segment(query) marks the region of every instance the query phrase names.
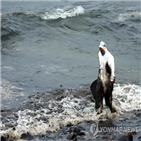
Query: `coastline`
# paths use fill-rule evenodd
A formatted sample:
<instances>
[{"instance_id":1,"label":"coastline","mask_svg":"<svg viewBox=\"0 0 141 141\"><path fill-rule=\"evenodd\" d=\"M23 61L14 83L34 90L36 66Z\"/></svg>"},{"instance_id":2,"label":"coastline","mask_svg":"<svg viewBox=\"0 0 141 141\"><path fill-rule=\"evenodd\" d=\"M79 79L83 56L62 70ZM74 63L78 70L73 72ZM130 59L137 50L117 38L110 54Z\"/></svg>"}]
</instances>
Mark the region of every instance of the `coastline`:
<instances>
[{"instance_id":1,"label":"coastline","mask_svg":"<svg viewBox=\"0 0 141 141\"><path fill-rule=\"evenodd\" d=\"M141 127L141 110L132 110L127 112L123 112L117 111L111 114L110 110L106 107L104 107L102 114L98 115L95 114L94 102L92 100L92 95L90 92L89 87L90 86L86 85L77 89L69 89L65 90L61 89L55 90L52 92L46 93L36 94L29 96L26 103L16 109L6 110L2 110L2 121L7 127L7 129L13 128L13 132L8 132L5 138L16 132L18 132L22 135L16 138L17 141L28 141L32 140L39 141L47 141L45 140L54 141L60 141L69 140L67 139L70 135L70 134L74 136L70 131L71 128L76 128L81 131L81 135L75 133L75 137L74 139L80 141L85 140L92 141L98 141L102 140L103 141L112 140L116 141L128 131L126 130L125 132L117 130L117 128L121 130L121 128L128 128L134 127L132 128L138 127L139 131L132 133L133 137L133 140L140 141ZM95 136L90 129L93 123L97 123L99 130ZM5 121L9 117L16 122L14 123ZM44 129L45 125L46 125L50 124L51 128ZM116 130L109 131L109 127ZM29 118L32 122L27 121L29 116ZM82 117L77 113L83 114ZM62 121L63 116L66 118ZM27 126L31 124L31 127ZM59 125L61 127L55 127ZM51 131L45 131L49 129ZM60 105L62 102L62 106ZM74 107L76 108L74 111ZM36 133L36 135L32 134ZM8 138L11 139L13 138Z\"/></svg>"},{"instance_id":2,"label":"coastline","mask_svg":"<svg viewBox=\"0 0 141 141\"><path fill-rule=\"evenodd\" d=\"M90 141L118 141L124 134L128 132L116 132L118 131L111 132L107 132L106 129L104 132L100 132L100 130L97 135L93 136L93 135L90 130L91 125L95 122L84 122L74 126L62 127L58 132L54 133L48 132L44 135L33 137L29 135L23 135L21 139L17 140L20 141L27 141L31 140L44 141L48 140L51 141L59 141L70 140L66 138L70 135L70 129L72 128L76 128L80 130L85 134L79 135L77 135L75 139L73 141L77 139L77 141L81 141L85 140ZM133 141L140 141L141 139L141 110L138 111L135 111L127 112L122 115L119 116L112 119L108 119L104 121L100 120L98 125L100 129L100 127L104 127L105 130L105 126L106 127L132 127L134 128L135 126L138 127L139 131L137 132L131 132L133 136Z\"/></svg>"}]
</instances>

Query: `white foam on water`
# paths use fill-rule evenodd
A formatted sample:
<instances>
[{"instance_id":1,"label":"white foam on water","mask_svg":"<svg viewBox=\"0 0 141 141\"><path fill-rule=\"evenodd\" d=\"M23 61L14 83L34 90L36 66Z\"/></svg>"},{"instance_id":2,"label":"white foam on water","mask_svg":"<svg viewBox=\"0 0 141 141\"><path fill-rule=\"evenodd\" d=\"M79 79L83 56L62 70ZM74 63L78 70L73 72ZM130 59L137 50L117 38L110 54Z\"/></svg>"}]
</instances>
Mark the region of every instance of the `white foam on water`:
<instances>
[{"instance_id":1,"label":"white foam on water","mask_svg":"<svg viewBox=\"0 0 141 141\"><path fill-rule=\"evenodd\" d=\"M60 18L64 19L68 17L74 17L78 15L84 14L85 13L85 9L81 6L78 6L74 8L69 7L63 8L65 9L57 8L56 10L45 12L45 13L41 15L41 18L45 20L54 20Z\"/></svg>"},{"instance_id":2,"label":"white foam on water","mask_svg":"<svg viewBox=\"0 0 141 141\"><path fill-rule=\"evenodd\" d=\"M112 118L112 115L109 109L104 104L104 108L102 114L98 115L96 114L95 107L95 103L90 101L88 97L90 97L90 95L84 97L80 97L76 98L73 94L77 94L78 90L74 91L67 90L62 93L62 95L66 95L60 100L51 100L47 102L48 106L48 108L42 108L41 106L39 110L32 110L26 109L22 111L18 111L16 114L18 115L17 125L15 128L15 130L11 129L5 130L1 130L1 135L5 135L10 137L11 138L15 139L19 139L23 133L28 133L33 136L37 135L46 134L47 131L54 132L58 131L62 127L69 125L77 125L78 123L90 121L98 122L100 120L98 119L105 120L107 119L105 118ZM141 110L141 87L136 85L124 85L116 84L114 88L113 95L113 108L116 109L117 114L120 114L126 111L139 110ZM58 111L60 105L62 107L62 111L60 112ZM42 99L40 99L40 102L42 102ZM82 86L81 89L83 89ZM1 126L4 127L4 125Z\"/></svg>"},{"instance_id":3,"label":"white foam on water","mask_svg":"<svg viewBox=\"0 0 141 141\"><path fill-rule=\"evenodd\" d=\"M3 69L15 70L13 67L9 66L3 66Z\"/></svg>"},{"instance_id":4,"label":"white foam on water","mask_svg":"<svg viewBox=\"0 0 141 141\"><path fill-rule=\"evenodd\" d=\"M10 83L11 82L5 79L2 79L1 86L0 85L1 92L1 96L2 100L6 100L9 99L9 100L13 98L12 92L14 95L14 97L24 96L25 94L22 92L15 92L17 91L13 92L13 89L21 91L23 90L23 88L15 86Z\"/></svg>"},{"instance_id":5,"label":"white foam on water","mask_svg":"<svg viewBox=\"0 0 141 141\"><path fill-rule=\"evenodd\" d=\"M125 13L119 14L118 19L119 22L123 22L123 21L135 18L135 19L138 18L140 19L141 17L141 12L127 12L129 13Z\"/></svg>"},{"instance_id":6,"label":"white foam on water","mask_svg":"<svg viewBox=\"0 0 141 141\"><path fill-rule=\"evenodd\" d=\"M127 111L140 110L141 108L141 87L136 85L128 84L129 85L124 85L116 84L113 92L114 103L117 103L115 104L119 106L117 106L122 112Z\"/></svg>"},{"instance_id":7,"label":"white foam on water","mask_svg":"<svg viewBox=\"0 0 141 141\"><path fill-rule=\"evenodd\" d=\"M41 65L42 69L43 68L45 73L47 74L58 73L56 72L60 73L64 73L69 71L66 69L61 68L63 67L58 66L54 66L50 65L50 66Z\"/></svg>"}]
</instances>

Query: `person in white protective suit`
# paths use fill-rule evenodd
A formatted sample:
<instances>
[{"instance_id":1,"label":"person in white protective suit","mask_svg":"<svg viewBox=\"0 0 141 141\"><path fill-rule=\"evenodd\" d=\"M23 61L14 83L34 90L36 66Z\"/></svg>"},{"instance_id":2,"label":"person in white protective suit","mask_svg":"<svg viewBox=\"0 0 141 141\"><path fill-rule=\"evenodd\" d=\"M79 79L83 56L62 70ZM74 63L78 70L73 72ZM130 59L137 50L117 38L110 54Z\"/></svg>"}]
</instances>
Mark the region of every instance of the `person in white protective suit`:
<instances>
[{"instance_id":1,"label":"person in white protective suit","mask_svg":"<svg viewBox=\"0 0 141 141\"><path fill-rule=\"evenodd\" d=\"M108 106L110 108L111 112L113 112L112 107L112 97L113 85L115 81L115 69L114 58L111 53L107 50L105 42L101 41L99 47L99 51L98 55L99 59L99 72L97 80L96 80L91 84L90 88L92 92L93 96L95 100L95 107L98 114L102 112L103 104L103 97L105 97L105 102L107 107Z\"/></svg>"}]
</instances>

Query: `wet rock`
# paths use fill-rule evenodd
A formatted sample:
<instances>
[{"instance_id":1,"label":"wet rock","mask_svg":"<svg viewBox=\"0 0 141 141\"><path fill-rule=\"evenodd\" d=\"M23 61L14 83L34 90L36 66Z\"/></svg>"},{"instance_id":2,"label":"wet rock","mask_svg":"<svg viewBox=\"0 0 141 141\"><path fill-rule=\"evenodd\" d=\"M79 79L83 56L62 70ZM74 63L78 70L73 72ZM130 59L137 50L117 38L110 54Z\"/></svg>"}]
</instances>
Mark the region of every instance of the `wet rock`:
<instances>
[{"instance_id":1,"label":"wet rock","mask_svg":"<svg viewBox=\"0 0 141 141\"><path fill-rule=\"evenodd\" d=\"M21 135L21 139L26 139L31 140L33 137L28 133L24 133Z\"/></svg>"},{"instance_id":2,"label":"wet rock","mask_svg":"<svg viewBox=\"0 0 141 141\"><path fill-rule=\"evenodd\" d=\"M79 135L75 132L71 132L67 137L68 141L69 140L77 141L77 135Z\"/></svg>"},{"instance_id":3,"label":"wet rock","mask_svg":"<svg viewBox=\"0 0 141 141\"><path fill-rule=\"evenodd\" d=\"M116 137L115 135L110 135L108 141L113 141L117 138Z\"/></svg>"},{"instance_id":4,"label":"wet rock","mask_svg":"<svg viewBox=\"0 0 141 141\"><path fill-rule=\"evenodd\" d=\"M80 136L78 136L77 139L79 141L84 141L86 139L84 137Z\"/></svg>"},{"instance_id":5,"label":"wet rock","mask_svg":"<svg viewBox=\"0 0 141 141\"><path fill-rule=\"evenodd\" d=\"M113 118L119 117L118 116L117 114L113 114L112 117Z\"/></svg>"},{"instance_id":6,"label":"wet rock","mask_svg":"<svg viewBox=\"0 0 141 141\"><path fill-rule=\"evenodd\" d=\"M10 139L7 137L1 136L1 141L15 141L11 139Z\"/></svg>"},{"instance_id":7,"label":"wet rock","mask_svg":"<svg viewBox=\"0 0 141 141\"><path fill-rule=\"evenodd\" d=\"M108 135L104 134L102 137L103 140L108 140L109 139Z\"/></svg>"},{"instance_id":8,"label":"wet rock","mask_svg":"<svg viewBox=\"0 0 141 141\"><path fill-rule=\"evenodd\" d=\"M122 137L117 140L119 141L133 141L133 136L131 132L127 132L123 135L125 136L122 136Z\"/></svg>"},{"instance_id":9,"label":"wet rock","mask_svg":"<svg viewBox=\"0 0 141 141\"><path fill-rule=\"evenodd\" d=\"M13 129L14 130L16 130L15 126Z\"/></svg>"},{"instance_id":10,"label":"wet rock","mask_svg":"<svg viewBox=\"0 0 141 141\"><path fill-rule=\"evenodd\" d=\"M141 135L139 138L138 136L138 141L141 141Z\"/></svg>"},{"instance_id":11,"label":"wet rock","mask_svg":"<svg viewBox=\"0 0 141 141\"><path fill-rule=\"evenodd\" d=\"M64 98L66 97L64 95L59 97L58 96L57 100L60 101Z\"/></svg>"},{"instance_id":12,"label":"wet rock","mask_svg":"<svg viewBox=\"0 0 141 141\"><path fill-rule=\"evenodd\" d=\"M0 118L0 120L3 120L4 119L1 115Z\"/></svg>"},{"instance_id":13,"label":"wet rock","mask_svg":"<svg viewBox=\"0 0 141 141\"><path fill-rule=\"evenodd\" d=\"M80 133L81 130L77 127L71 127L69 132L76 132L77 134Z\"/></svg>"},{"instance_id":14,"label":"wet rock","mask_svg":"<svg viewBox=\"0 0 141 141\"><path fill-rule=\"evenodd\" d=\"M86 134L83 132L79 132L79 134L77 135L82 136Z\"/></svg>"},{"instance_id":15,"label":"wet rock","mask_svg":"<svg viewBox=\"0 0 141 141\"><path fill-rule=\"evenodd\" d=\"M74 126L69 128L71 129L69 131L70 133L67 137L67 139L75 141L77 141L78 137L78 136L82 136L86 134L85 133L81 131L80 127L76 127Z\"/></svg>"},{"instance_id":16,"label":"wet rock","mask_svg":"<svg viewBox=\"0 0 141 141\"><path fill-rule=\"evenodd\" d=\"M2 136L1 137L1 141L6 141L6 138Z\"/></svg>"},{"instance_id":17,"label":"wet rock","mask_svg":"<svg viewBox=\"0 0 141 141\"><path fill-rule=\"evenodd\" d=\"M112 140L114 139L113 136L108 137Z\"/></svg>"}]
</instances>

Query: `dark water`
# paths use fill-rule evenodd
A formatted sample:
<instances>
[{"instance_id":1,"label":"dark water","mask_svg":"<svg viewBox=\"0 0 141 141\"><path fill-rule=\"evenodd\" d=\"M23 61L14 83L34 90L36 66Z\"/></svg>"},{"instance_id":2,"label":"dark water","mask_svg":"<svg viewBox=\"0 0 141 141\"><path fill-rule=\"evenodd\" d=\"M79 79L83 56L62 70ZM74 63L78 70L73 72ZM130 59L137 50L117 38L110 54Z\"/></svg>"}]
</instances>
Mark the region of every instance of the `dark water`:
<instances>
[{"instance_id":1,"label":"dark water","mask_svg":"<svg viewBox=\"0 0 141 141\"><path fill-rule=\"evenodd\" d=\"M91 94L88 86L97 78L98 72L98 57L97 55L99 42L102 40L106 42L108 50L112 53L115 59L116 75L116 81L113 94L115 106L118 114L141 109L141 95L140 78L141 66L140 62L141 56L141 37L140 39L141 30L140 26L141 22L140 2L131 1L129 2L100 2L96 1L88 2L70 2L66 1L56 2L41 2L19 1L7 2L2 1L1 12L1 52L2 96L1 94L2 100L2 132L6 132L6 134L12 133L15 138L20 138L20 135L27 133L34 136L44 134L48 131L57 131L62 127L66 127L70 121L73 125L87 121L93 121L97 121L99 117L93 118L95 112L94 105L89 98ZM72 120L71 114L78 115ZM57 95L54 91L59 89L59 95ZM54 115L53 123L49 124L50 121ZM29 120L33 121L33 125L31 127ZM15 131L8 131L15 127ZM62 96L59 102L57 98ZM40 130L42 126L44 126L44 130ZM37 126L37 130L31 130ZM74 97L77 92L78 97ZM80 113L75 113L77 109ZM60 113L60 118L56 117ZM67 121L62 123L62 119ZM81 87L81 93L78 91ZM65 117L65 111L68 111L66 115ZM52 128L48 127L48 125L52 126ZM74 105L77 106L73 109ZM60 110L57 109L61 106ZM13 116L9 119L10 115ZM23 128L20 127L24 124ZM90 119L88 120L88 114Z\"/></svg>"}]
</instances>

